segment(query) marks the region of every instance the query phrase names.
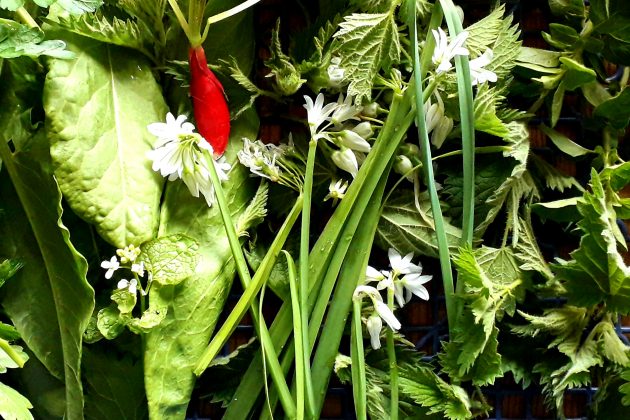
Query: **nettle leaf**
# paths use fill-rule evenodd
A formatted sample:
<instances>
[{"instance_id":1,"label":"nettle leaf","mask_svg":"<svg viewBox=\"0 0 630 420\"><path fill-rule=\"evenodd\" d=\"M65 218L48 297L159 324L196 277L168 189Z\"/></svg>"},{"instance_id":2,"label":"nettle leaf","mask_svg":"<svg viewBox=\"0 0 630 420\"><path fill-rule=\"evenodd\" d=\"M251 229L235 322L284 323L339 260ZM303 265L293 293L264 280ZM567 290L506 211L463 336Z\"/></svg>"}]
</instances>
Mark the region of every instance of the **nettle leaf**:
<instances>
[{"instance_id":1,"label":"nettle leaf","mask_svg":"<svg viewBox=\"0 0 630 420\"><path fill-rule=\"evenodd\" d=\"M56 4L62 7L63 9L72 14L81 14L85 13L94 12L103 4L103 0L34 0L41 6L46 7L51 5Z\"/></svg>"},{"instance_id":2,"label":"nettle leaf","mask_svg":"<svg viewBox=\"0 0 630 420\"><path fill-rule=\"evenodd\" d=\"M49 56L61 59L70 59L76 56L70 51L66 50L66 42L59 40L44 40L44 33L38 28L31 28L11 20L0 19L0 58L14 58L22 56L37 57L41 55Z\"/></svg>"},{"instance_id":3,"label":"nettle leaf","mask_svg":"<svg viewBox=\"0 0 630 420\"><path fill-rule=\"evenodd\" d=\"M357 103L361 103L363 99L371 100L371 90L374 80L380 69L388 70L391 66L399 60L401 51L397 25L392 11L388 13L376 14L354 14L345 17L344 22L340 23L340 29L334 36L339 43L334 52L341 57L340 67L345 69L345 77L349 82L347 94L355 97Z\"/></svg>"},{"instance_id":4,"label":"nettle leaf","mask_svg":"<svg viewBox=\"0 0 630 420\"><path fill-rule=\"evenodd\" d=\"M531 221L529 217L526 219L521 219L519 223L519 241L516 243L514 256L521 264L519 268L526 271L535 271L539 273L549 282L553 281L554 275L541 252L538 246L538 242L531 225Z\"/></svg>"},{"instance_id":5,"label":"nettle leaf","mask_svg":"<svg viewBox=\"0 0 630 420\"><path fill-rule=\"evenodd\" d=\"M438 254L437 241L432 213L430 207L430 201L427 194L421 194L419 198L420 209L416 207L413 193L406 192L397 195L386 203L381 214L376 233L377 244L383 249L393 248L404 254L412 252L416 255L424 255L437 258ZM446 221L445 226L449 247L455 250L461 240L461 230Z\"/></svg>"},{"instance_id":6,"label":"nettle leaf","mask_svg":"<svg viewBox=\"0 0 630 420\"><path fill-rule=\"evenodd\" d=\"M571 253L572 260L568 262L562 261L553 266L553 270L566 287L570 301L577 305L590 306L604 302L609 310L625 314L630 312L630 269L625 263L617 245L625 247L625 241L621 242L623 238L616 222L617 217L609 196L610 192L605 190L596 171L592 169L591 178L591 186L592 192L585 192L582 200L577 202L577 208L582 218L578 223L578 227L582 233L579 249Z\"/></svg>"},{"instance_id":7,"label":"nettle leaf","mask_svg":"<svg viewBox=\"0 0 630 420\"><path fill-rule=\"evenodd\" d=\"M0 416L6 420L32 420L33 416L30 411L33 407L29 400L12 388L0 382Z\"/></svg>"},{"instance_id":8,"label":"nettle leaf","mask_svg":"<svg viewBox=\"0 0 630 420\"><path fill-rule=\"evenodd\" d=\"M496 248L482 247L474 252L469 249L461 249L459 254L453 259L459 275L465 286L465 294L461 297L465 300L467 309L456 324L454 337L445 348L445 353L440 356L445 370L455 377L473 381L477 385L492 383L494 379L502 374L501 357L497 351L499 331L495 324L506 314L512 316L516 310L516 303L523 300L525 288L519 267L510 248Z\"/></svg>"},{"instance_id":9,"label":"nettle leaf","mask_svg":"<svg viewBox=\"0 0 630 420\"><path fill-rule=\"evenodd\" d=\"M487 16L467 28L469 35L465 45L469 51L472 58L480 56L489 48L493 50L493 58L490 64L485 68L497 74L499 81L508 79L512 69L515 66L520 53L521 45L519 38L519 31L517 25L512 25L513 19L511 15L504 17L506 6L502 5L498 7Z\"/></svg>"},{"instance_id":10,"label":"nettle leaf","mask_svg":"<svg viewBox=\"0 0 630 420\"><path fill-rule=\"evenodd\" d=\"M240 216L236 224L236 232L238 236L249 236L248 231L261 223L267 215L267 207L269 188L266 182L262 181L257 190L256 193L245 210Z\"/></svg>"},{"instance_id":11,"label":"nettle leaf","mask_svg":"<svg viewBox=\"0 0 630 420\"><path fill-rule=\"evenodd\" d=\"M497 108L505 98L501 95L499 90L490 86L486 82L478 87L477 92L475 96L473 105L474 109L474 121L475 129L496 136L504 138L509 136L510 132L505 124L497 115Z\"/></svg>"},{"instance_id":12,"label":"nettle leaf","mask_svg":"<svg viewBox=\"0 0 630 420\"><path fill-rule=\"evenodd\" d=\"M128 19L123 20L116 17L110 19L98 12L94 14L86 14L79 16L59 17L57 22L51 22L56 26L67 31L99 41L137 50L150 58L155 57L151 50L151 46L153 42L153 34L140 27L136 22Z\"/></svg>"},{"instance_id":13,"label":"nettle leaf","mask_svg":"<svg viewBox=\"0 0 630 420\"><path fill-rule=\"evenodd\" d=\"M574 187L581 191L585 190L574 177L566 175L559 170L554 166L545 161L545 160L534 154L530 154L529 158L536 172L544 179L545 183L548 188L562 192L569 188Z\"/></svg>"},{"instance_id":14,"label":"nettle leaf","mask_svg":"<svg viewBox=\"0 0 630 420\"><path fill-rule=\"evenodd\" d=\"M175 234L155 239L142 245L142 252L139 257L145 264L145 268L150 274L150 279L164 285L174 285L179 283L194 273L197 265L199 244L194 239L183 234Z\"/></svg>"},{"instance_id":15,"label":"nettle leaf","mask_svg":"<svg viewBox=\"0 0 630 420\"><path fill-rule=\"evenodd\" d=\"M155 139L146 128L148 124L163 120L167 110L160 88L153 76L148 61L132 51L76 36L68 36L72 43L72 49L77 51L77 59L71 62L56 60L51 62L45 85L44 96L48 135L57 179L68 203L79 216L93 224L103 238L118 248L141 243L154 237L157 230L160 198L164 179L151 168L151 162L145 155L151 149Z\"/></svg>"},{"instance_id":16,"label":"nettle leaf","mask_svg":"<svg viewBox=\"0 0 630 420\"><path fill-rule=\"evenodd\" d=\"M279 36L280 28L280 19L278 19L276 25L271 34L270 57L265 61L265 65L271 70L270 75L275 76L275 90L284 96L289 96L295 94L306 80L301 78L301 73L294 65L290 57L283 53Z\"/></svg>"}]
</instances>

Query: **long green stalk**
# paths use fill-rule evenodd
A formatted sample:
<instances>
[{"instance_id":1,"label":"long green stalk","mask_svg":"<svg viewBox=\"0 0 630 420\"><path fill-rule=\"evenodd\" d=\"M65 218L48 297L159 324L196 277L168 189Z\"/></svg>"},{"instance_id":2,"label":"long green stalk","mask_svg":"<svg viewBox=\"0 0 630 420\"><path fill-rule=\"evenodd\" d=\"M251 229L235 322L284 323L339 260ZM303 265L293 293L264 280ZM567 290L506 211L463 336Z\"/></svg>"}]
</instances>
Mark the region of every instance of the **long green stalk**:
<instances>
[{"instance_id":1,"label":"long green stalk","mask_svg":"<svg viewBox=\"0 0 630 420\"><path fill-rule=\"evenodd\" d=\"M310 364L310 360L304 358L305 353L303 340L304 334L302 333L303 325L301 318L301 311L298 287L296 279L296 268L293 259L289 253L283 250L288 266L289 281L293 319L296 362L295 372L297 393L296 401L297 409L297 420L304 419L305 411L305 369L307 364Z\"/></svg>"},{"instance_id":2,"label":"long green stalk","mask_svg":"<svg viewBox=\"0 0 630 420\"><path fill-rule=\"evenodd\" d=\"M265 348L265 358L268 363L271 376L279 391L280 399L287 417L294 418L296 414L296 409L278 359L277 353L265 324L259 321L258 306L254 301L256 295L259 289L254 287L263 284L268 275L262 277L265 271L270 271L282 245L278 249L271 248L267 254L274 257L267 260L266 256L257 273L261 273L260 280L253 282L231 217L230 210L213 162L209 162L209 171L222 218L239 277L245 290L237 305L203 354L194 371L195 375L200 375L219 352L242 318L238 316L240 311L244 312L250 308L256 331L261 341L261 345ZM294 211L294 217L297 218L298 211ZM287 228L285 239L289 232L291 228ZM291 213L287 221L292 217Z\"/></svg>"},{"instance_id":3,"label":"long green stalk","mask_svg":"<svg viewBox=\"0 0 630 420\"><path fill-rule=\"evenodd\" d=\"M22 358L20 354L15 351L11 346L9 342L5 340L0 338L0 349L4 351L9 357L14 362L21 368L23 367L26 361Z\"/></svg>"},{"instance_id":4,"label":"long green stalk","mask_svg":"<svg viewBox=\"0 0 630 420\"><path fill-rule=\"evenodd\" d=\"M390 420L398 420L399 408L399 396L398 381L399 375L395 349L394 336L394 331L387 327L386 336L386 342L390 375ZM389 288L387 289L387 305L393 312L395 307L394 304L394 290Z\"/></svg>"},{"instance_id":5,"label":"long green stalk","mask_svg":"<svg viewBox=\"0 0 630 420\"><path fill-rule=\"evenodd\" d=\"M365 359L363 341L361 314L361 309L362 305L360 300L353 300L353 315L351 327L351 357L352 361L351 368L353 396L356 418L362 420L367 418L367 409L366 411L367 398L366 394L367 390L366 378Z\"/></svg>"},{"instance_id":6,"label":"long green stalk","mask_svg":"<svg viewBox=\"0 0 630 420\"><path fill-rule=\"evenodd\" d=\"M307 388L307 404L309 417L313 418L313 395L310 365L311 347L308 334L309 328L308 312L309 276L309 249L310 227L310 218L312 202L312 191L315 159L317 148L317 140L311 139L309 143L309 147L304 182L304 205L302 213L299 262L300 260L299 295L299 300L300 316L302 327L300 331L304 345L302 349L304 353L303 358L306 363L304 367L305 385Z\"/></svg>"},{"instance_id":7,"label":"long green stalk","mask_svg":"<svg viewBox=\"0 0 630 420\"><path fill-rule=\"evenodd\" d=\"M421 68L418 48L415 1L408 1L410 19L408 23L411 31L412 50L411 54L413 58L414 70L414 83L416 107L416 124L418 131L419 144L421 152L425 182L428 188L432 212L434 220L445 298L449 330L454 328L457 310L454 292L454 284L444 220L434 178L430 145L425 120L423 103L424 99L421 76Z\"/></svg>"}]
</instances>

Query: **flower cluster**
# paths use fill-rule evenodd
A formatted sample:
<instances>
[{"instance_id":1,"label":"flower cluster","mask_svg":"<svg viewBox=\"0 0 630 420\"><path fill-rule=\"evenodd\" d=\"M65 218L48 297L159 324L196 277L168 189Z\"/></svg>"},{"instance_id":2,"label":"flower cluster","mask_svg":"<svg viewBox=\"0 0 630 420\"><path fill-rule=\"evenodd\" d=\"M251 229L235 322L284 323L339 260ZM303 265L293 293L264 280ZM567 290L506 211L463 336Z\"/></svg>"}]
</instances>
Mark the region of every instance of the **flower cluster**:
<instances>
[{"instance_id":1,"label":"flower cluster","mask_svg":"<svg viewBox=\"0 0 630 420\"><path fill-rule=\"evenodd\" d=\"M228 179L227 173L231 168L224 157L214 160L212 146L199 134L194 132L195 128L193 124L186 122L187 116L181 115L176 118L169 112L166 117L166 123L159 122L150 124L147 128L151 134L155 135L158 139L153 149L147 153L147 157L153 161L152 168L170 181L181 179L194 197L199 197L199 193L203 194L208 206L212 206L214 199L214 189L210 176L210 161L214 166L221 182Z\"/></svg>"},{"instance_id":2,"label":"flower cluster","mask_svg":"<svg viewBox=\"0 0 630 420\"><path fill-rule=\"evenodd\" d=\"M144 276L145 272L144 261L136 262L141 252L140 248L131 245L124 248L116 250L116 255L107 260L101 261L101 268L106 269L105 278L107 279L111 279L116 271L122 268L130 270L134 278L130 280L124 278L119 280L117 287L119 289L125 289L130 293L135 295L140 287L140 291L143 295L147 293L142 288L139 282L139 278Z\"/></svg>"},{"instance_id":3,"label":"flower cluster","mask_svg":"<svg viewBox=\"0 0 630 420\"><path fill-rule=\"evenodd\" d=\"M296 164L296 160L303 162L303 157L296 151L290 138L288 145L284 145L264 144L261 140L253 141L243 137L243 148L237 154L239 160L241 164L249 168L253 174L296 190L300 191L303 184L303 165Z\"/></svg>"},{"instance_id":4,"label":"flower cluster","mask_svg":"<svg viewBox=\"0 0 630 420\"><path fill-rule=\"evenodd\" d=\"M337 102L324 105L324 96L320 92L314 101L309 96L304 96L308 122L312 141L324 139L334 146L331 155L331 159L336 166L355 177L358 172L359 165L363 162L367 153L372 149L368 141L374 133L371 123L367 121L358 122L364 114L364 107L366 112L373 112L371 105L363 106L354 105L354 97L340 94Z\"/></svg>"},{"instance_id":5,"label":"flower cluster","mask_svg":"<svg viewBox=\"0 0 630 420\"><path fill-rule=\"evenodd\" d=\"M374 349L380 348L380 335L382 328L382 321L384 321L394 330L400 329L401 325L395 316L392 308L385 304L380 294L380 290L387 290L393 293L399 308L403 307L415 295L424 300L429 300L429 294L424 284L432 279L432 275L422 275L422 264L412 264L413 252L402 257L396 249L390 248L388 254L391 270L378 270L368 265L366 272L366 283L376 282L376 287L364 285L358 286L355 290L353 299L361 299L365 296L370 298L372 303L372 311L366 321L367 329L371 339L371 344Z\"/></svg>"}]
</instances>

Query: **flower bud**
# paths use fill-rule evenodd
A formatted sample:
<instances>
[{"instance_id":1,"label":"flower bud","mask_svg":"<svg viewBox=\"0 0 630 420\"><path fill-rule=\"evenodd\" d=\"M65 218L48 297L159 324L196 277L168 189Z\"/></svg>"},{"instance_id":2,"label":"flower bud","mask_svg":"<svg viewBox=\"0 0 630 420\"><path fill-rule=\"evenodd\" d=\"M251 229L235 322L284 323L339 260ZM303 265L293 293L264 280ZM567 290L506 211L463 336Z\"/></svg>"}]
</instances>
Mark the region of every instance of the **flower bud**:
<instances>
[{"instance_id":1,"label":"flower bud","mask_svg":"<svg viewBox=\"0 0 630 420\"><path fill-rule=\"evenodd\" d=\"M369 122L365 121L355 126L352 130L352 131L356 133L364 139L368 139L371 138L374 132L373 131L372 126Z\"/></svg>"},{"instance_id":2,"label":"flower bud","mask_svg":"<svg viewBox=\"0 0 630 420\"><path fill-rule=\"evenodd\" d=\"M394 166L394 170L397 174L405 176L406 180L413 181L412 172L414 165L408 157L404 155L400 155L396 157L396 162Z\"/></svg>"},{"instance_id":3,"label":"flower bud","mask_svg":"<svg viewBox=\"0 0 630 420\"><path fill-rule=\"evenodd\" d=\"M358 170L358 163L355 155L351 149L343 147L340 151L334 151L331 157L335 165L341 169L345 171L350 173L354 177L356 177Z\"/></svg>"},{"instance_id":4,"label":"flower bud","mask_svg":"<svg viewBox=\"0 0 630 420\"><path fill-rule=\"evenodd\" d=\"M377 102L372 102L368 104L363 106L362 114L365 116L372 118L374 118L378 115L379 106Z\"/></svg>"},{"instance_id":5,"label":"flower bud","mask_svg":"<svg viewBox=\"0 0 630 420\"><path fill-rule=\"evenodd\" d=\"M440 148L443 143L448 135L453 129L453 120L448 117L443 117L432 134L431 139L432 144L437 148Z\"/></svg>"},{"instance_id":6,"label":"flower bud","mask_svg":"<svg viewBox=\"0 0 630 420\"><path fill-rule=\"evenodd\" d=\"M339 138L343 146L358 151L362 152L367 153L371 150L370 144L361 136L355 132L350 130L344 130L340 132Z\"/></svg>"}]
</instances>

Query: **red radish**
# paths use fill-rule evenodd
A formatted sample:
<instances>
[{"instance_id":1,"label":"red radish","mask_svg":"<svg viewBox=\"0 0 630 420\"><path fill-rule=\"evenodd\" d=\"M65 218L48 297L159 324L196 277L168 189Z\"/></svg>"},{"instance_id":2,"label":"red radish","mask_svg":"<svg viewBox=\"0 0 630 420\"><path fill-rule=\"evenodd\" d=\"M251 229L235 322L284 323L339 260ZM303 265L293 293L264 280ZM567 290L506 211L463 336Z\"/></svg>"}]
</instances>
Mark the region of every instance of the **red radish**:
<instances>
[{"instance_id":1,"label":"red radish","mask_svg":"<svg viewBox=\"0 0 630 420\"><path fill-rule=\"evenodd\" d=\"M230 116L223 87L216 77L208 67L205 52L202 46L189 49L189 62L191 74L190 92L193 102L194 115L198 131L212 146L216 157L222 156L227 146L230 132Z\"/></svg>"}]
</instances>

